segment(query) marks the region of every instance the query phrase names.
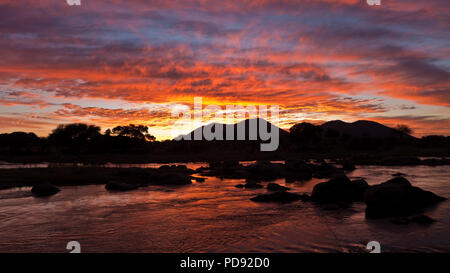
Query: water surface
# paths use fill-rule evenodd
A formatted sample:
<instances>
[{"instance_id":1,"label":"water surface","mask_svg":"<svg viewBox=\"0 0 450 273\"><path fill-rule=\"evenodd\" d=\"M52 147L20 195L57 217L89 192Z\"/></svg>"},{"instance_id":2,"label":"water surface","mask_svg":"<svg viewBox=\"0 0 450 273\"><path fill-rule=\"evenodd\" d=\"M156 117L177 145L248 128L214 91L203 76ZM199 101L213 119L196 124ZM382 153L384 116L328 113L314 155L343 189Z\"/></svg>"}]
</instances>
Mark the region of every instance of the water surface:
<instances>
[{"instance_id":1,"label":"water surface","mask_svg":"<svg viewBox=\"0 0 450 273\"><path fill-rule=\"evenodd\" d=\"M259 193L265 193L266 189L248 190L235 188L234 185L244 181L240 180L209 178L205 182L179 187L150 186L129 192L111 193L105 190L103 185L61 187L61 192L48 198L35 198L29 195L30 188L19 188L0 191L0 252L66 252L66 243L73 240L80 242L83 252L365 252L365 245L370 241L380 241L383 251L422 252L450 252L450 206L448 200L424 213L439 221L429 226L392 224L389 220L365 220L363 203L355 203L347 210L327 210L312 203L295 202L290 204L266 204L254 203L248 199ZM359 166L357 170L347 173L351 177L363 177L371 184L376 184L392 178L391 174L399 172L406 173L412 184L449 198L450 171L448 166L431 167L427 166L399 167ZM314 179L307 182L286 184L283 179L275 182L291 187L293 192L310 193L315 184L324 180ZM189 166L195 168L201 165Z\"/></svg>"}]
</instances>

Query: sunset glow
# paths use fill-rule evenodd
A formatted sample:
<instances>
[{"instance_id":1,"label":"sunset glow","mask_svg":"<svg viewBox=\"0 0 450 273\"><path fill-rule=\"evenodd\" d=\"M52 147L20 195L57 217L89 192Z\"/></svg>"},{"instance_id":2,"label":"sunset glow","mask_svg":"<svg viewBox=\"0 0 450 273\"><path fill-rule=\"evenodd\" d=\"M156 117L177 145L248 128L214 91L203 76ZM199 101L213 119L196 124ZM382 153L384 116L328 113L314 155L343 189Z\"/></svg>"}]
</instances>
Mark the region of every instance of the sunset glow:
<instances>
[{"instance_id":1,"label":"sunset glow","mask_svg":"<svg viewBox=\"0 0 450 273\"><path fill-rule=\"evenodd\" d=\"M171 107L180 104L192 106L195 97L203 97L203 105L280 105L280 127L287 128L301 121L317 123L338 119L350 122L362 119L377 121L389 126L407 123L414 131L414 135L450 134L450 15L444 0L415 1L382 1L382 6L368 6L366 1L346 0L289 1L285 0L238 0L216 1L193 0L151 1L139 0L81 1L82 6L68 6L65 0L31 1L0 0L0 132L29 131L45 136L59 124L81 122L100 125L103 130L119 125L132 123L149 125L151 133L161 140L173 137L170 133L175 120L170 114Z\"/></svg>"}]
</instances>

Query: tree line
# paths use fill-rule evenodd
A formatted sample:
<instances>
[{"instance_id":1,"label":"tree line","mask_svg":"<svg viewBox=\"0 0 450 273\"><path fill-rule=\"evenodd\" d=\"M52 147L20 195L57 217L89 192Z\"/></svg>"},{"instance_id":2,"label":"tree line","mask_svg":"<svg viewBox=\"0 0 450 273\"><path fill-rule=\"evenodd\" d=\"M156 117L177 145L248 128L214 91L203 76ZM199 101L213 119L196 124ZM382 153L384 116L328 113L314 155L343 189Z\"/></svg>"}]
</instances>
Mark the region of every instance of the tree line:
<instances>
[{"instance_id":1,"label":"tree line","mask_svg":"<svg viewBox=\"0 0 450 273\"><path fill-rule=\"evenodd\" d=\"M259 151L259 141L177 141L171 140L157 141L155 137L148 132L149 127L144 125L136 125L132 124L114 127L102 133L99 126L80 123L58 125L47 137L38 137L35 133L17 132L0 134L0 154L20 155L25 154L146 154L150 153L157 154L188 154L212 151L236 151L240 153L254 153ZM398 136L385 138L356 137L331 130L324 130L322 127L304 122L293 125L288 131L288 134L280 139L279 152L323 152L346 151L389 151L400 146L423 148L442 148L449 152L450 142L450 137L433 135L420 138L404 137L412 133L408 126L398 126Z\"/></svg>"}]
</instances>

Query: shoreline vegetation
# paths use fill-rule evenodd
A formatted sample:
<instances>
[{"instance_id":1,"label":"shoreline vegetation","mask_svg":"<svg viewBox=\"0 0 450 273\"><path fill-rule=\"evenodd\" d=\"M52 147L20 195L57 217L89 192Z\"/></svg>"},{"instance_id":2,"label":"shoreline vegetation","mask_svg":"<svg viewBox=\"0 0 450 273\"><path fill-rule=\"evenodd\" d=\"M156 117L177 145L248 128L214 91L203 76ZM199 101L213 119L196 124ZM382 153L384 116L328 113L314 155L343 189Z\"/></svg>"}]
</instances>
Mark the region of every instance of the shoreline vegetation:
<instances>
[{"instance_id":1,"label":"shoreline vegetation","mask_svg":"<svg viewBox=\"0 0 450 273\"><path fill-rule=\"evenodd\" d=\"M40 163L44 162L61 163L81 163L95 165L110 163L174 163L228 161L232 160L247 161L259 160L330 159L351 159L355 164L364 165L370 164L377 165L423 165L449 164L448 160L419 160L412 157L430 157L441 158L450 157L450 137L433 135L417 138L411 135L412 131L407 126L401 125L396 128L391 128L372 121L359 121L351 123L340 121L331 121L318 126L306 122L295 124L287 132L260 118L258 122L266 123L268 129L279 130L279 141L278 150L271 152L260 152L260 144L266 142L260 139L252 140L174 140L156 141L155 137L148 133L151 128L141 125L117 126L102 133L99 126L84 124L67 124L58 126L46 137L37 137L34 133L18 132L0 134L0 161L12 163ZM228 125L227 129L234 128L234 133L240 128L245 128L245 136L249 136L250 119L233 125ZM190 133L192 136L195 132L211 126L212 124L198 128Z\"/></svg>"}]
</instances>

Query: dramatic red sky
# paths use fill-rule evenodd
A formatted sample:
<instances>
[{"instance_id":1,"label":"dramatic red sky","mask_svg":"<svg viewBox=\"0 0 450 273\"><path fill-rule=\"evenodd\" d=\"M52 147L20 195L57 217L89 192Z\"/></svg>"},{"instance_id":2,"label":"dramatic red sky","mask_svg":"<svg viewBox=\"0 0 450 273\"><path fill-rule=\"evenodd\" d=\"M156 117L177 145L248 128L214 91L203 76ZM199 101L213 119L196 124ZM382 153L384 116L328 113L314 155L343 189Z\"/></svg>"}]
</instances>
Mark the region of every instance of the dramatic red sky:
<instances>
[{"instance_id":1,"label":"dramatic red sky","mask_svg":"<svg viewBox=\"0 0 450 273\"><path fill-rule=\"evenodd\" d=\"M387 125L406 124L413 128L417 136L428 134L450 134L450 5L448 0L381 0L381 6L368 6L365 0L219 0L107 0L81 0L82 6L68 6L65 0L0 0L0 132L32 131L45 136L58 124L74 122L97 124L104 129L121 124L136 123L149 125L151 133L160 139L169 138L174 120L170 118L170 108L182 104L192 105L194 96L201 96L205 104L279 105L281 110L280 126L286 128L304 120L316 123L338 119L349 121L364 119L378 121Z\"/></svg>"}]
</instances>

